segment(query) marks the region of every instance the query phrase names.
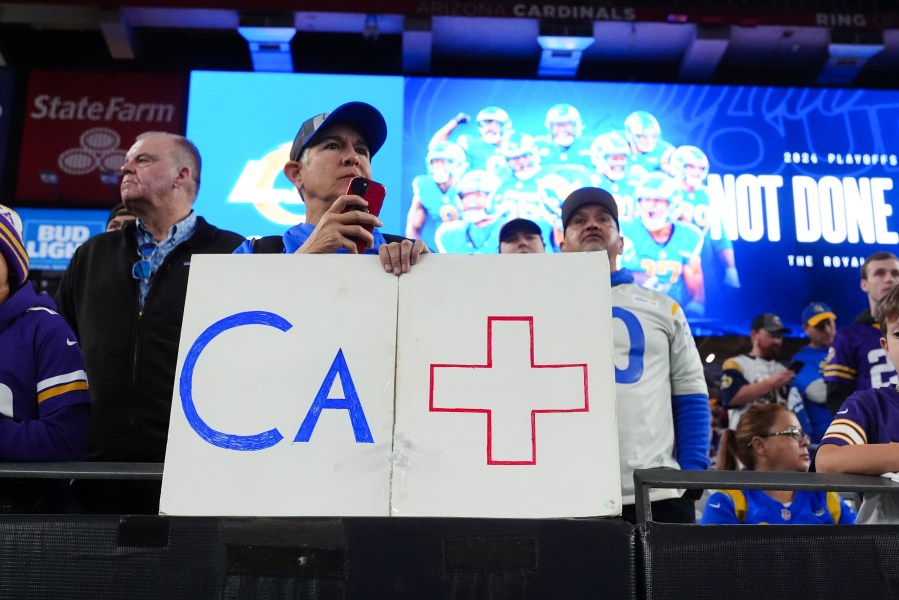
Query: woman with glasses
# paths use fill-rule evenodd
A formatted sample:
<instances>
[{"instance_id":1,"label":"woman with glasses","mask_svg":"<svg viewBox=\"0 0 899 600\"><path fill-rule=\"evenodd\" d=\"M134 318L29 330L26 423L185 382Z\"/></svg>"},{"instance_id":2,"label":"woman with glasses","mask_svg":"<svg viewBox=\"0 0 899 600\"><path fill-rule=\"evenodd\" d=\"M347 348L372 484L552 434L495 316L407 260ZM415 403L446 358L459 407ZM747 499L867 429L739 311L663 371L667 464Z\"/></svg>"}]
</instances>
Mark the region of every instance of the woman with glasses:
<instances>
[{"instance_id":1,"label":"woman with glasses","mask_svg":"<svg viewBox=\"0 0 899 600\"><path fill-rule=\"evenodd\" d=\"M723 434L719 449L717 468L721 470L735 470L743 466L748 470L761 471L806 472L810 464L809 437L801 429L796 415L786 407L778 404L759 404L751 406L742 416L736 430L728 430ZM700 524L854 524L856 513L834 492L768 490L721 490L712 494L706 503Z\"/></svg>"}]
</instances>

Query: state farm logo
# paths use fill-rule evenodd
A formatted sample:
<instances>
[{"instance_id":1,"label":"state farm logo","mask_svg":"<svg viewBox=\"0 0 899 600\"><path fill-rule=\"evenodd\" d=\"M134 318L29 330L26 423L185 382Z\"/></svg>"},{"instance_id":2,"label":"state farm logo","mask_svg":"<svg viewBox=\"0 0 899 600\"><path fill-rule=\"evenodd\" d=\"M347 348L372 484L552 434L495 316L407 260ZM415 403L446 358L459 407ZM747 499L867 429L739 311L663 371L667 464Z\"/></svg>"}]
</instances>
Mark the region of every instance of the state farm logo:
<instances>
[{"instance_id":1,"label":"state farm logo","mask_svg":"<svg viewBox=\"0 0 899 600\"><path fill-rule=\"evenodd\" d=\"M85 175L95 171L117 173L125 161L126 150L119 148L120 136L115 130L104 127L96 127L84 131L79 138L79 147L67 149L60 154L57 162L60 169L64 172L71 175Z\"/></svg>"},{"instance_id":2,"label":"state farm logo","mask_svg":"<svg viewBox=\"0 0 899 600\"><path fill-rule=\"evenodd\" d=\"M283 166L289 160L290 143L285 143L267 154L260 159L248 161L228 198L228 203L253 204L260 214L271 222L281 225L294 225L305 222L305 206L297 191L292 186L288 189L274 187L278 176L282 174Z\"/></svg>"}]
</instances>

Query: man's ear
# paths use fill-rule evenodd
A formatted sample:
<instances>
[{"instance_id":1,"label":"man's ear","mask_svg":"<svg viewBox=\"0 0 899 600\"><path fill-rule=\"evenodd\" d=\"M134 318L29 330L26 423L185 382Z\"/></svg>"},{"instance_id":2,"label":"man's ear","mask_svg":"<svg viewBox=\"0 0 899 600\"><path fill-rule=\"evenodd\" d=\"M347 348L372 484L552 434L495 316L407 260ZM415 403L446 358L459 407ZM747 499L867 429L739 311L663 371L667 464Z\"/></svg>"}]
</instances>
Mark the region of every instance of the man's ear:
<instances>
[{"instance_id":1,"label":"man's ear","mask_svg":"<svg viewBox=\"0 0 899 600\"><path fill-rule=\"evenodd\" d=\"M303 164L298 161L288 161L283 168L283 172L287 178L297 189L301 189L301 185L303 176Z\"/></svg>"},{"instance_id":2,"label":"man's ear","mask_svg":"<svg viewBox=\"0 0 899 600\"><path fill-rule=\"evenodd\" d=\"M866 295L868 292L868 283L866 279L861 279L860 282L860 288Z\"/></svg>"},{"instance_id":3,"label":"man's ear","mask_svg":"<svg viewBox=\"0 0 899 600\"><path fill-rule=\"evenodd\" d=\"M186 166L182 166L178 171L176 176L173 182L173 187L178 188L182 187L191 180L191 172L190 168Z\"/></svg>"}]
</instances>

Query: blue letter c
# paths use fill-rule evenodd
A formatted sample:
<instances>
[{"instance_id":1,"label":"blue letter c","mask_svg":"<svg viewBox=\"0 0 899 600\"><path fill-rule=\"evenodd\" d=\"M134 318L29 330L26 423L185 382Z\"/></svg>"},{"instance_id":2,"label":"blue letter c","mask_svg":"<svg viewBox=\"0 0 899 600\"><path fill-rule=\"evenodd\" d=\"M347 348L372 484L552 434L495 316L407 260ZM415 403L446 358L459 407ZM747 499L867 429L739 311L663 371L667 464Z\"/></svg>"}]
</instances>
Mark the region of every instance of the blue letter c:
<instances>
[{"instance_id":1,"label":"blue letter c","mask_svg":"<svg viewBox=\"0 0 899 600\"><path fill-rule=\"evenodd\" d=\"M274 327L284 332L292 328L291 324L282 317L274 313L262 311L248 311L226 317L213 324L200 334L188 352L182 370L179 387L183 410L189 424L201 438L212 445L226 449L245 451L263 450L273 446L284 438L276 428L254 435L238 435L219 432L207 425L198 414L192 398L192 380L195 367L200 355L208 344L220 334L230 329L245 325L264 325Z\"/></svg>"}]
</instances>

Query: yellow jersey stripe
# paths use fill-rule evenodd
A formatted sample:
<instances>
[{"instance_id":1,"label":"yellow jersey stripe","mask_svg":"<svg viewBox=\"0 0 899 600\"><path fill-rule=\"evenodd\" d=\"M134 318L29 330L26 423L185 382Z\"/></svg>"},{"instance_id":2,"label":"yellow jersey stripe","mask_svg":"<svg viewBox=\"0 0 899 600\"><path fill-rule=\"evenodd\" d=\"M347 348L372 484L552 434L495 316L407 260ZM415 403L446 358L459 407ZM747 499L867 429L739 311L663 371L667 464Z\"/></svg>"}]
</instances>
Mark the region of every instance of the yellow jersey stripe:
<instances>
[{"instance_id":1,"label":"yellow jersey stripe","mask_svg":"<svg viewBox=\"0 0 899 600\"><path fill-rule=\"evenodd\" d=\"M88 385L86 381L77 381L72 383L48 389L39 394L37 398L38 404L48 399L61 395L70 391L83 390L88 390Z\"/></svg>"}]
</instances>

